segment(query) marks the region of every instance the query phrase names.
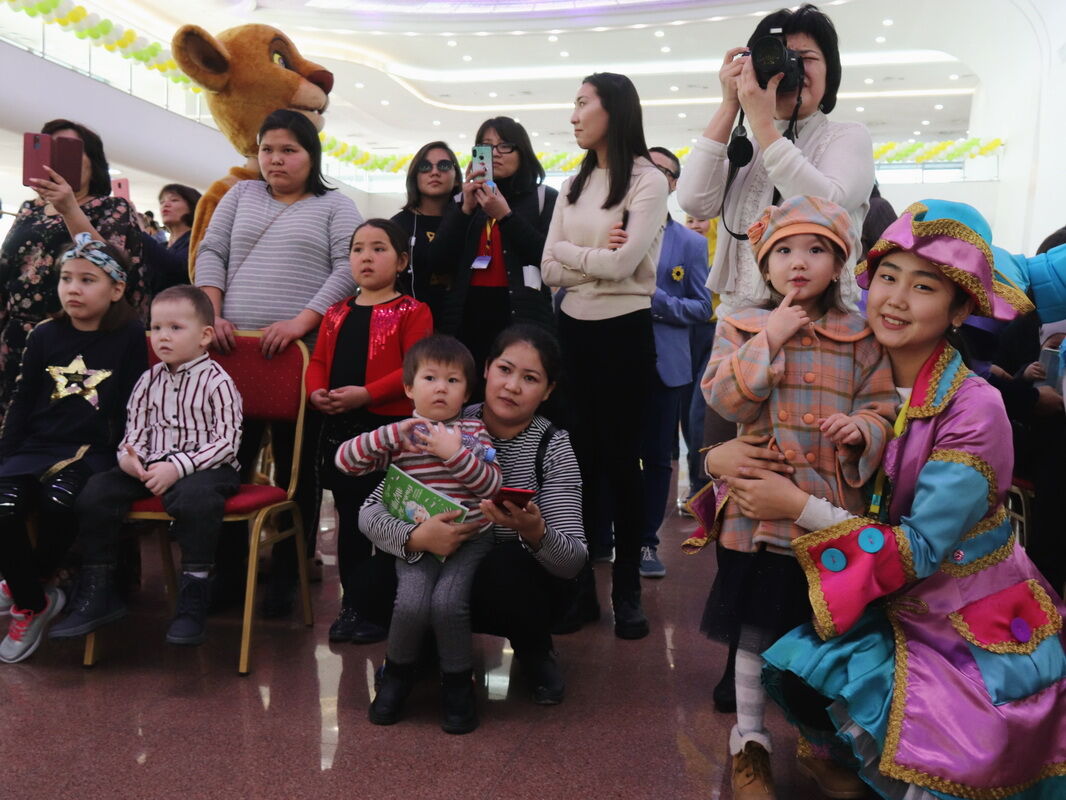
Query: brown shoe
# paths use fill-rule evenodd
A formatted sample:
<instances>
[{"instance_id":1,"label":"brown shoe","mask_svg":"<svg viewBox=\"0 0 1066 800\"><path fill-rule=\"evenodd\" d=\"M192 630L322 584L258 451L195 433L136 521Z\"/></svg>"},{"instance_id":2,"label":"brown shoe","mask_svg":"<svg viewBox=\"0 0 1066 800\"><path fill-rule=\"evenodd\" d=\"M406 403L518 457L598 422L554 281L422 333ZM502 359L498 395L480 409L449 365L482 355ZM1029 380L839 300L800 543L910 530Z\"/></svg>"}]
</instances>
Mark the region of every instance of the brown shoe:
<instances>
[{"instance_id":1,"label":"brown shoe","mask_svg":"<svg viewBox=\"0 0 1066 800\"><path fill-rule=\"evenodd\" d=\"M741 752L733 756L732 787L734 800L775 800L769 754L763 746L754 741L748 741Z\"/></svg>"},{"instance_id":2,"label":"brown shoe","mask_svg":"<svg viewBox=\"0 0 1066 800\"><path fill-rule=\"evenodd\" d=\"M813 780L823 795L834 800L857 800L868 796L865 783L853 771L833 760L811 756L798 756L797 761L798 770Z\"/></svg>"}]
</instances>

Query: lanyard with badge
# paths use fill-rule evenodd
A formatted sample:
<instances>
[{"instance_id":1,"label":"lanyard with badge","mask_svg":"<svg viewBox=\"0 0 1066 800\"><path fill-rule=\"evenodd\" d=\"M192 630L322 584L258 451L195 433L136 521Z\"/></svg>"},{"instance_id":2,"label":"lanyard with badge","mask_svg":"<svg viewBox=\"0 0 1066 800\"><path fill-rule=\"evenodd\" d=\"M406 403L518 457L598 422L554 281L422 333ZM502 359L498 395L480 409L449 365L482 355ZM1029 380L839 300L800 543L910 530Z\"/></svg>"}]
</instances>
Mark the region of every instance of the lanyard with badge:
<instances>
[{"instance_id":1,"label":"lanyard with badge","mask_svg":"<svg viewBox=\"0 0 1066 800\"><path fill-rule=\"evenodd\" d=\"M491 248L493 231L496 223L496 219L489 219L485 224L485 246L489 254L477 256L471 264L471 268L477 270L485 269L489 267L492 261Z\"/></svg>"},{"instance_id":2,"label":"lanyard with badge","mask_svg":"<svg viewBox=\"0 0 1066 800\"><path fill-rule=\"evenodd\" d=\"M876 478L874 490L869 507L869 515L876 518L880 516L884 496L886 479L886 470L882 463ZM903 403L893 427L895 438L900 437L905 426L910 403L909 395Z\"/></svg>"}]
</instances>

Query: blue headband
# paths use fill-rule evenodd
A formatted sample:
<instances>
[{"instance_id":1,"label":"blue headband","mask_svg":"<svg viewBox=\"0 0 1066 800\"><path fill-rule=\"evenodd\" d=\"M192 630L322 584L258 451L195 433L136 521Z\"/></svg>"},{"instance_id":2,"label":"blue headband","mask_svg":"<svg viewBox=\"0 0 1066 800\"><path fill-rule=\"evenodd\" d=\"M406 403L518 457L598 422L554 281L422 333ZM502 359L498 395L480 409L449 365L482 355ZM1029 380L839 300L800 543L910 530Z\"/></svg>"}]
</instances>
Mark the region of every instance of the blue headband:
<instances>
[{"instance_id":1,"label":"blue headband","mask_svg":"<svg viewBox=\"0 0 1066 800\"><path fill-rule=\"evenodd\" d=\"M109 255L103 248L103 243L92 238L91 234L82 231L74 236L74 247L66 251L61 257L60 264L64 264L73 259L84 259L99 267L116 282L126 282L126 273L116 260Z\"/></svg>"}]
</instances>

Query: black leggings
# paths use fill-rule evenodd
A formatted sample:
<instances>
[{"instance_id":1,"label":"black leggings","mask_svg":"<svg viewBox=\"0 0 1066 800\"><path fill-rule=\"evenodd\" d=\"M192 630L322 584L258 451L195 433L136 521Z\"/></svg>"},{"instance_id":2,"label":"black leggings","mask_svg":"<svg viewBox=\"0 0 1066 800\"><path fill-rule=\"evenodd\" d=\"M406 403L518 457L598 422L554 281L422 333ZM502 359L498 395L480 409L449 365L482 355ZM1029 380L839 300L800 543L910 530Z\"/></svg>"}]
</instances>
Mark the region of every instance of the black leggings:
<instances>
[{"instance_id":1,"label":"black leggings","mask_svg":"<svg viewBox=\"0 0 1066 800\"><path fill-rule=\"evenodd\" d=\"M586 530L599 530L610 521L601 519L608 508L612 509L615 547L612 597L639 590L639 554L645 523L644 485L639 461L644 417L647 411L656 358L650 310L643 310L616 317L591 321L574 319L561 312L559 326L564 358L565 374L575 417L571 437L583 478L583 507ZM604 489L609 497L600 498Z\"/></svg>"},{"instance_id":2,"label":"black leggings","mask_svg":"<svg viewBox=\"0 0 1066 800\"><path fill-rule=\"evenodd\" d=\"M45 608L46 600L41 581L51 577L74 540L78 522L73 510L75 500L92 474L88 466L79 461L69 465L54 475L42 480L32 474L0 478L0 573L7 582L16 607L37 612ZM33 511L37 512L37 547L31 544L26 525L26 516Z\"/></svg>"},{"instance_id":3,"label":"black leggings","mask_svg":"<svg viewBox=\"0 0 1066 800\"><path fill-rule=\"evenodd\" d=\"M790 714L803 725L815 730L830 733L836 732L836 728L828 714L827 710L832 701L812 688L793 672L784 671L781 680L781 691Z\"/></svg>"}]
</instances>

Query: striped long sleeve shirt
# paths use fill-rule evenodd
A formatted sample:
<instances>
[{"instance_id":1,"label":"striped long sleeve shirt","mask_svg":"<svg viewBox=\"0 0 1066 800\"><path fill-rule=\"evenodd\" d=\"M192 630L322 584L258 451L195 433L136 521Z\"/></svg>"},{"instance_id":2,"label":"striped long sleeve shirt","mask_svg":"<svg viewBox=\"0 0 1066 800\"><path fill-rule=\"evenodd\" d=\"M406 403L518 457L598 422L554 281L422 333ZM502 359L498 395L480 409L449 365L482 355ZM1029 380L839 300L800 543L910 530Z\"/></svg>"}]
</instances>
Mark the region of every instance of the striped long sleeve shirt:
<instances>
[{"instance_id":1,"label":"striped long sleeve shirt","mask_svg":"<svg viewBox=\"0 0 1066 800\"><path fill-rule=\"evenodd\" d=\"M241 397L232 379L219 364L205 354L171 371L166 364L159 363L144 372L135 386L128 402L126 432L119 446L119 456L129 444L145 464L167 460L176 467L181 478L194 472L229 465L238 470L237 454L243 417Z\"/></svg>"},{"instance_id":2,"label":"striped long sleeve shirt","mask_svg":"<svg viewBox=\"0 0 1066 800\"><path fill-rule=\"evenodd\" d=\"M587 560L588 555L583 526L580 470L567 433L558 429L554 432L543 455L541 481L537 479L537 464L541 442L550 424L544 417L536 416L527 428L511 439L492 439L506 487L536 491L533 501L540 510L545 523L545 534L536 551L520 538L514 529L496 525L492 530L496 543L519 540L532 557L551 574L563 578L574 578ZM390 515L381 502L382 487L378 486L360 511L360 527L377 548L413 563L423 556L421 552L407 552L405 546L415 526ZM468 407L464 416L480 420L482 405Z\"/></svg>"},{"instance_id":3,"label":"striped long sleeve shirt","mask_svg":"<svg viewBox=\"0 0 1066 800\"><path fill-rule=\"evenodd\" d=\"M466 522L484 522L482 531L491 526L478 506L481 499L492 499L502 485L501 470L497 461L485 461L479 458L467 447L463 446L450 458L443 460L430 453L413 453L404 450L398 423L393 423L360 435L344 443L338 448L335 458L336 466L343 472L359 475L385 470L390 463L424 484L446 495L467 508ZM486 447L492 447L492 440L481 421L472 419L455 419L444 423L451 427L458 426L462 432L476 438Z\"/></svg>"},{"instance_id":4,"label":"striped long sleeve shirt","mask_svg":"<svg viewBox=\"0 0 1066 800\"><path fill-rule=\"evenodd\" d=\"M336 190L286 205L272 198L264 181L241 181L228 191L219 203L197 251L195 285L223 290L223 316L240 329L258 329L295 316L306 308L321 315L335 303L353 294L355 289L349 266L348 245L353 231L363 221L353 201ZM317 325L304 339L310 345L318 332Z\"/></svg>"}]
</instances>

